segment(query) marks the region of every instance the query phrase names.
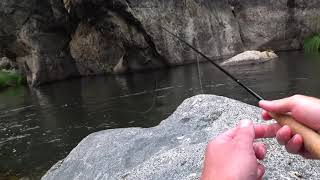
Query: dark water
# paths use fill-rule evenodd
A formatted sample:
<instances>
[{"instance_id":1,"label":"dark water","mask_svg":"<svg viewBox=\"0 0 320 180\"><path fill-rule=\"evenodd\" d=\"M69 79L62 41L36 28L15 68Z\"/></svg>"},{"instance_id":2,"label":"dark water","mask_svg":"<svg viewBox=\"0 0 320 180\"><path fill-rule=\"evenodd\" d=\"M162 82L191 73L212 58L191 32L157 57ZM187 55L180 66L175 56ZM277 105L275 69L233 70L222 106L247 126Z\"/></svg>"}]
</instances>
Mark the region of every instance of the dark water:
<instances>
[{"instance_id":1,"label":"dark water","mask_svg":"<svg viewBox=\"0 0 320 180\"><path fill-rule=\"evenodd\" d=\"M203 93L221 95L237 99L248 103L255 104L256 100L250 96L242 89L210 64L205 63L200 65L201 84L199 80L197 65L192 65L165 70L114 77L95 77L71 80L47 85L37 89L20 88L16 89L9 89L0 93L0 179L20 177L26 177L37 179L57 161L65 157L79 142L83 138L93 132L106 129L130 127L149 127L154 126L171 114L184 99L194 95ZM295 53L281 53L281 59L254 66L245 66L228 68L232 73L252 88L268 99L280 98L298 93L320 97L320 59L307 59L301 52Z\"/></svg>"}]
</instances>

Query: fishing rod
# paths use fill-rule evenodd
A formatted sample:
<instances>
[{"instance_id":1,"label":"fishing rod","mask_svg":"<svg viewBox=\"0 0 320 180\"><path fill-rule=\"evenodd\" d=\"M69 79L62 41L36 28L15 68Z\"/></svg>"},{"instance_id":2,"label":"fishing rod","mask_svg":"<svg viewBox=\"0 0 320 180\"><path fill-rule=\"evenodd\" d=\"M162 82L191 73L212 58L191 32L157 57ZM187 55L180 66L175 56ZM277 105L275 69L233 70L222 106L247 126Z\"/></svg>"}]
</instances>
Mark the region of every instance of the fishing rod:
<instances>
[{"instance_id":1,"label":"fishing rod","mask_svg":"<svg viewBox=\"0 0 320 180\"><path fill-rule=\"evenodd\" d=\"M312 154L317 158L320 159L320 135L316 132L308 127L298 122L290 116L286 114L281 114L269 113L271 117L275 120L282 126L286 125L290 127L294 134L299 134L303 137L304 141L304 147ZM205 59L216 67L228 76L234 81L242 87L253 96L258 100L263 100L263 98L254 91L242 83L241 83L239 79L236 78L226 70L216 63L211 59L198 50L190 44L178 36L167 29L163 27L159 24L159 27L167 32L172 36L176 38L187 45L189 47L200 55Z\"/></svg>"},{"instance_id":2,"label":"fishing rod","mask_svg":"<svg viewBox=\"0 0 320 180\"><path fill-rule=\"evenodd\" d=\"M238 84L242 87L249 93L257 99L258 101L263 100L265 100L262 97L250 88L242 83L240 80L235 77L230 73L226 70L211 59L195 48L190 44L184 40L167 29L159 25L160 27L161 28L179 40L184 43L189 47L200 55L205 59L216 67L229 77Z\"/></svg>"}]
</instances>

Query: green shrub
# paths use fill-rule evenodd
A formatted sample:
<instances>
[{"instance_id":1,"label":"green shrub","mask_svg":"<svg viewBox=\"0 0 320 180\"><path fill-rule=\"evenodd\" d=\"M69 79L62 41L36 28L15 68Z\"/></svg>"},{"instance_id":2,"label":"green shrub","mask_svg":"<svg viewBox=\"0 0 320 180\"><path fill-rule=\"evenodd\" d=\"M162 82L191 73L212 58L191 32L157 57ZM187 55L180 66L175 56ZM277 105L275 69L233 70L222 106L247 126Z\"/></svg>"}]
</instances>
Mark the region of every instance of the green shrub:
<instances>
[{"instance_id":1,"label":"green shrub","mask_svg":"<svg viewBox=\"0 0 320 180\"><path fill-rule=\"evenodd\" d=\"M306 53L314 55L320 55L320 34L317 34L315 35L308 38L307 37L305 41L304 42L304 49Z\"/></svg>"},{"instance_id":2,"label":"green shrub","mask_svg":"<svg viewBox=\"0 0 320 180\"><path fill-rule=\"evenodd\" d=\"M0 70L0 88L10 87L15 86L19 86L25 83L25 80L21 74L15 71Z\"/></svg>"}]
</instances>

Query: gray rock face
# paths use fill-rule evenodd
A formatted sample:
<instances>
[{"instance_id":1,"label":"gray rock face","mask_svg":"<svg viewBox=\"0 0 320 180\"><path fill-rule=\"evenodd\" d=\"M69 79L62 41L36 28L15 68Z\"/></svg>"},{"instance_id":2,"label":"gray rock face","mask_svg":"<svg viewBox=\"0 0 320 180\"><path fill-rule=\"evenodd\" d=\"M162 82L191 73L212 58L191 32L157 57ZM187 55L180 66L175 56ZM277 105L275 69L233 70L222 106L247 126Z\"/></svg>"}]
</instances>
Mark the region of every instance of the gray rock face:
<instances>
[{"instance_id":1,"label":"gray rock face","mask_svg":"<svg viewBox=\"0 0 320 180\"><path fill-rule=\"evenodd\" d=\"M25 73L30 84L34 85L75 76L81 76L112 73L118 73L185 64L197 61L199 56L158 27L159 24L168 28L191 43L211 58L222 58L229 57L245 50L255 49L291 50L300 49L305 37L319 30L320 4L319 0L267 0L263 1L245 0L203 0L199 1L185 0L114 0L110 1L94 0L1 0L0 5L0 53L18 62L20 67Z\"/></svg>"},{"instance_id":2,"label":"gray rock face","mask_svg":"<svg viewBox=\"0 0 320 180\"><path fill-rule=\"evenodd\" d=\"M71 56L74 58L78 69L81 75L101 74L112 73L118 73L122 72L119 68L115 68L117 64L125 69L129 71L136 71L146 69L161 67L165 66L166 62L162 61L162 57L158 56L152 47L152 42L146 38L148 38L146 33L141 32L139 25L129 25L135 20L129 20L125 18L132 18L128 12L124 11L125 15L121 16L111 11L102 12L106 17L96 20L97 16L95 14L85 18L93 18L95 25L91 23L80 23L77 28L75 33L72 38L70 45Z\"/></svg>"},{"instance_id":3,"label":"gray rock face","mask_svg":"<svg viewBox=\"0 0 320 180\"><path fill-rule=\"evenodd\" d=\"M319 9L320 5L320 1L316 0L305 1L301 0L280 0L278 1L274 0L260 1L258 2L254 0L233 0L234 8L234 13L238 21L241 31L240 31L244 46L250 49L257 49L262 48L278 50L288 50L301 48L304 38L312 33L320 31L319 21L320 13Z\"/></svg>"},{"instance_id":4,"label":"gray rock face","mask_svg":"<svg viewBox=\"0 0 320 180\"><path fill-rule=\"evenodd\" d=\"M62 161L53 166L42 179L44 180L57 179L106 179L110 180L115 179L160 179L158 180L175 179L183 180L192 179L199 179L202 167L204 150L208 141L220 133L234 126L242 119L250 119L257 123L261 123L260 116L261 111L259 108L230 99L222 97L210 95L199 95L184 101L173 114L156 127L143 129L141 128L135 128L108 130L95 133L88 136ZM297 173L306 179L317 179L320 174L320 162L308 160L304 160L297 156L289 155L277 144L275 140L270 139L265 141L268 147L268 154L264 162L266 169L265 179L296 179Z\"/></svg>"},{"instance_id":5,"label":"gray rock face","mask_svg":"<svg viewBox=\"0 0 320 180\"><path fill-rule=\"evenodd\" d=\"M200 1L183 1L183 2L174 0L162 1L153 0L151 1L147 1L131 0L129 6L132 13L142 24L154 41L156 50L167 59L171 65L176 65L194 62L199 56L189 48L185 46L180 42L173 38L166 32L159 28L158 23L185 39L203 52L208 56L214 58L220 58L232 55L236 53L240 52L244 49L239 32L239 27L237 21L233 15L231 6L225 1L212 1L208 0Z\"/></svg>"}]
</instances>

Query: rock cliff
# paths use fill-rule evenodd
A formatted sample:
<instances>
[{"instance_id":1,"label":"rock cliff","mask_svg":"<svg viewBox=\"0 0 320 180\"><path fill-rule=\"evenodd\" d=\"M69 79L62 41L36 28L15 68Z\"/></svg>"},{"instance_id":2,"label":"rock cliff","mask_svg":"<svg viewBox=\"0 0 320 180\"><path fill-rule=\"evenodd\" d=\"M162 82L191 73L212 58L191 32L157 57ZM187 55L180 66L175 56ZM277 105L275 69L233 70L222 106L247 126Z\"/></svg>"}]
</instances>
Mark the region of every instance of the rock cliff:
<instances>
[{"instance_id":1,"label":"rock cliff","mask_svg":"<svg viewBox=\"0 0 320 180\"><path fill-rule=\"evenodd\" d=\"M158 180L164 180L171 179L184 180L199 179L202 167L204 150L209 140L225 130L235 126L241 119L250 119L257 123L264 123L260 119L261 109L230 99L222 97L210 95L198 95L184 101L173 114L156 127L143 129L144 128L133 128L109 130L98 132L90 135L81 141L79 145L63 160L59 162L48 171L42 178L43 180L64 179L103 179L114 180L118 179L133 180L143 180L147 179ZM267 145L268 151L267 155L263 163L266 167L265 179L285 180L286 179L317 179L320 174L320 161L305 160L298 156L290 155L273 139L264 140Z\"/></svg>"},{"instance_id":2,"label":"rock cliff","mask_svg":"<svg viewBox=\"0 0 320 180\"><path fill-rule=\"evenodd\" d=\"M320 16L320 0L267 0L263 1L245 0L201 0L197 1L189 0L107 0L1 0L0 5L0 56L5 56L19 63L20 69L24 71L30 84L35 85L76 76L81 76L114 73L120 73L185 64L195 62L199 57L187 47L171 37L165 32L159 28L159 24L168 28L191 43L196 47L209 56L217 59L227 57L246 50L256 49L289 50L300 49L304 38L320 29L318 21Z\"/></svg>"}]
</instances>

